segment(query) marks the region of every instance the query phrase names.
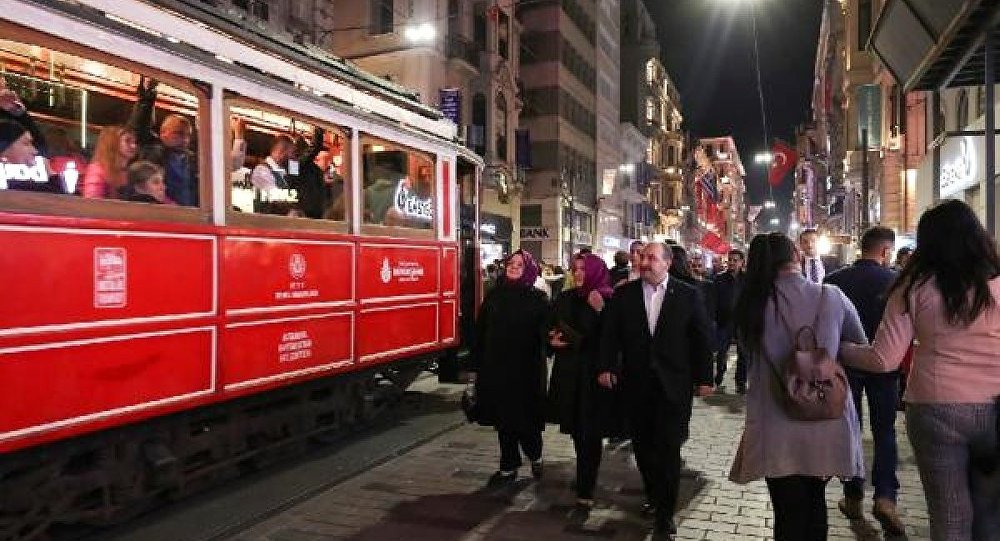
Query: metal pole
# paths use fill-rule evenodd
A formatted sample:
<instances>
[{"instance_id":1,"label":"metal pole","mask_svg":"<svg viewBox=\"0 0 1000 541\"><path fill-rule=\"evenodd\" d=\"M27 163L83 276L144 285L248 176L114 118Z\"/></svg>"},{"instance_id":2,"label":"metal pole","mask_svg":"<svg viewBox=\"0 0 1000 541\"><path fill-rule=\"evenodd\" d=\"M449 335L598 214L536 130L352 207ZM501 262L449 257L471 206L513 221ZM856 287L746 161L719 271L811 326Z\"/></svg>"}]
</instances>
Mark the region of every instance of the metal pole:
<instances>
[{"instance_id":1,"label":"metal pole","mask_svg":"<svg viewBox=\"0 0 1000 541\"><path fill-rule=\"evenodd\" d=\"M933 171L932 194L932 203L935 204L940 201L941 153L940 145L934 144L932 151L932 167ZM932 92L931 116L932 132L932 139L936 139L941 130L939 110L940 112L941 102L940 92L936 90Z\"/></svg>"},{"instance_id":2,"label":"metal pole","mask_svg":"<svg viewBox=\"0 0 1000 541\"><path fill-rule=\"evenodd\" d=\"M986 216L987 228L991 235L996 235L996 210L995 205L996 187L995 172L996 168L995 157L995 98L994 84L995 76L994 72L993 32L992 28L986 31L984 42L985 54L985 75L984 80L986 95L986 112L985 153L986 169L985 174Z\"/></svg>"},{"instance_id":3,"label":"metal pole","mask_svg":"<svg viewBox=\"0 0 1000 541\"><path fill-rule=\"evenodd\" d=\"M861 232L867 230L870 225L870 188L868 150L868 144L869 136L867 128L863 128L861 134L862 160L862 166L861 177L862 181L861 200Z\"/></svg>"}]
</instances>

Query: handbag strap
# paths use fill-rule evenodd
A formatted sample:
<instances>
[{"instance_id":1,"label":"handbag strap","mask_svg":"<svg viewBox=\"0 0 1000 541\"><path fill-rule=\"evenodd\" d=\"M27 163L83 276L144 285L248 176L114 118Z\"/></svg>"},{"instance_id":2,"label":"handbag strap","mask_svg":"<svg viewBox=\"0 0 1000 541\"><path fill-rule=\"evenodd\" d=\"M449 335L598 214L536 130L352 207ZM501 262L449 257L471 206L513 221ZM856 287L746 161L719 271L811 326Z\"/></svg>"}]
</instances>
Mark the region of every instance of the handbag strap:
<instances>
[{"instance_id":1,"label":"handbag strap","mask_svg":"<svg viewBox=\"0 0 1000 541\"><path fill-rule=\"evenodd\" d=\"M775 297L774 308L779 320L786 330L792 342L793 350L798 347L798 341L799 335L806 327L801 327L799 333L794 332L785 315L779 306L778 297L785 301L787 305L791 304L783 293L775 287L776 299ZM817 325L821 316L826 292L826 286L821 285L821 293L816 314L813 321L813 328ZM777 366L762 349L761 355L769 366L780 384L783 380L780 372ZM813 339L818 340L813 330Z\"/></svg>"}]
</instances>

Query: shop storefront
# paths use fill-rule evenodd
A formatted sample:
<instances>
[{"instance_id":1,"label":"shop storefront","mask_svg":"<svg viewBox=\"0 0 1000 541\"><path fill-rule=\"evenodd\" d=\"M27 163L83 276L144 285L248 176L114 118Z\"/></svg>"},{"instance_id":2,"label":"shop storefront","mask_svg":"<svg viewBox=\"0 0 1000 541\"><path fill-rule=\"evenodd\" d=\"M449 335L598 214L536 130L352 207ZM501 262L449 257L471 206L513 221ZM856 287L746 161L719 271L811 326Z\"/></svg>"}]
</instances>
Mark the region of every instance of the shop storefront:
<instances>
[{"instance_id":1,"label":"shop storefront","mask_svg":"<svg viewBox=\"0 0 1000 541\"><path fill-rule=\"evenodd\" d=\"M513 228L511 218L482 211L480 215L480 254L484 266L498 259L502 259L511 253L512 249L511 242Z\"/></svg>"}]
</instances>

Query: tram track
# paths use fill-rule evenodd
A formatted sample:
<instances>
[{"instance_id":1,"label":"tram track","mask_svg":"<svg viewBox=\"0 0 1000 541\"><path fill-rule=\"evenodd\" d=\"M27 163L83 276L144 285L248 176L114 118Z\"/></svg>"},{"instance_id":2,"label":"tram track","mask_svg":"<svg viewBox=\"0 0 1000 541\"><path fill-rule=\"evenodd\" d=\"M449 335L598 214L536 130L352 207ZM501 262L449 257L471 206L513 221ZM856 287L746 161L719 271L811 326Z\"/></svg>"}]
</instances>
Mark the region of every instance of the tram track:
<instances>
[{"instance_id":1,"label":"tram track","mask_svg":"<svg viewBox=\"0 0 1000 541\"><path fill-rule=\"evenodd\" d=\"M293 459L289 463L258 471L192 498L157 510L115 527L93 531L84 535L52 537L59 540L100 541L215 541L230 538L318 494L402 455L462 425L465 419L457 407L461 386L437 384L435 375L425 374L414 383L399 404L376 420L367 428Z\"/></svg>"}]
</instances>

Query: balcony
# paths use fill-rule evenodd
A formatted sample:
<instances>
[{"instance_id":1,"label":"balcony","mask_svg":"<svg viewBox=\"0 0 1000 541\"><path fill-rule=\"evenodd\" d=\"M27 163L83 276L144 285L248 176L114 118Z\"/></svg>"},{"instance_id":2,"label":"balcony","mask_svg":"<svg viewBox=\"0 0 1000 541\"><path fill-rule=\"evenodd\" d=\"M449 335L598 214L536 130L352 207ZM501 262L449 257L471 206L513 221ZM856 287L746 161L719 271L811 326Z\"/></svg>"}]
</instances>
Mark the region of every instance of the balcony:
<instances>
[{"instance_id":1,"label":"balcony","mask_svg":"<svg viewBox=\"0 0 1000 541\"><path fill-rule=\"evenodd\" d=\"M449 59L459 59L464 61L477 71L479 68L480 50L476 43L461 35L449 33L447 37L446 44L446 54Z\"/></svg>"}]
</instances>

